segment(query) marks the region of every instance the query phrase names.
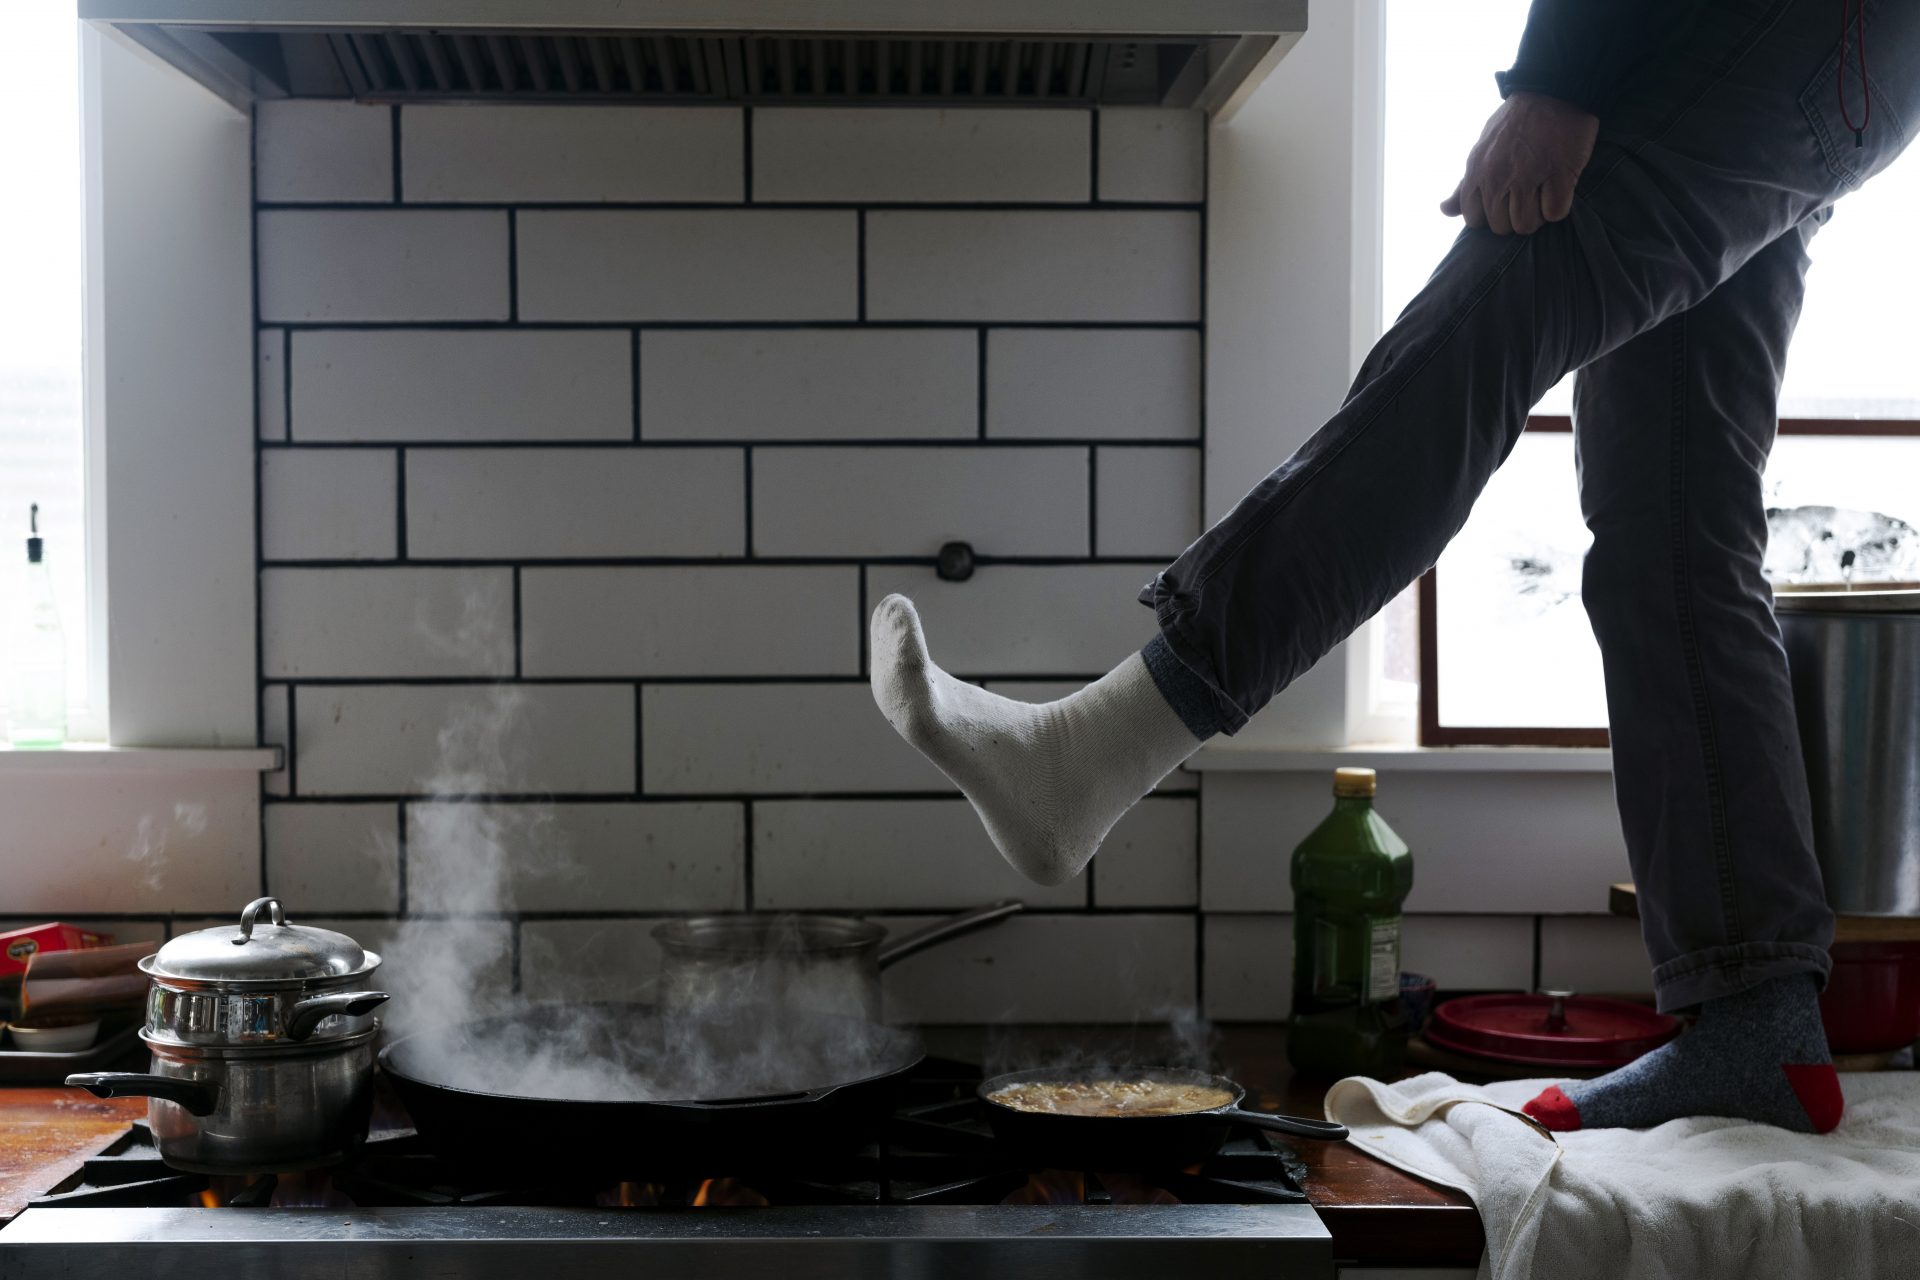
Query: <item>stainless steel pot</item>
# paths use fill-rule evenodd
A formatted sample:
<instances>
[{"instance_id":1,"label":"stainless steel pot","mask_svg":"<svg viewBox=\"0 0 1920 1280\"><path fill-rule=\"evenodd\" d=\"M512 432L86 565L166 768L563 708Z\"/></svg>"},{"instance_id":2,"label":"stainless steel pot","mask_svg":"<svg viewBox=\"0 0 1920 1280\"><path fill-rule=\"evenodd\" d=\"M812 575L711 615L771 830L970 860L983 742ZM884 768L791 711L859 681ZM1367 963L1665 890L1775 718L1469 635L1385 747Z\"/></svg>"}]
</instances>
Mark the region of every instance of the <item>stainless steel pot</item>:
<instances>
[{"instance_id":1,"label":"stainless steel pot","mask_svg":"<svg viewBox=\"0 0 1920 1280\"><path fill-rule=\"evenodd\" d=\"M1776 587L1775 603L1790 664L1796 707L1812 798L1814 840L1830 905L1843 915L1920 916L1920 588L1904 585L1848 591Z\"/></svg>"},{"instance_id":2,"label":"stainless steel pot","mask_svg":"<svg viewBox=\"0 0 1920 1280\"><path fill-rule=\"evenodd\" d=\"M807 914L771 915L743 913L672 920L652 930L663 955L658 990L661 1007L671 1014L750 1003L812 1009L871 1022L881 1021L881 970L922 950L996 923L1023 909L1023 903L1008 899L962 913L907 934L883 946L889 931L882 925L858 918Z\"/></svg>"},{"instance_id":3,"label":"stainless steel pot","mask_svg":"<svg viewBox=\"0 0 1920 1280\"><path fill-rule=\"evenodd\" d=\"M151 980L143 1040L154 1055L151 1073L86 1073L69 1076L66 1082L104 1097L149 1097L148 1121L161 1156L172 1167L207 1173L277 1172L320 1166L348 1158L365 1138L371 1104L371 1070L378 1023L372 1012L389 994L366 988L381 959L341 933L288 923L276 899L258 898L242 911L237 929L224 927L183 934L140 963ZM258 927L261 910L269 911L270 924Z\"/></svg>"}]
</instances>

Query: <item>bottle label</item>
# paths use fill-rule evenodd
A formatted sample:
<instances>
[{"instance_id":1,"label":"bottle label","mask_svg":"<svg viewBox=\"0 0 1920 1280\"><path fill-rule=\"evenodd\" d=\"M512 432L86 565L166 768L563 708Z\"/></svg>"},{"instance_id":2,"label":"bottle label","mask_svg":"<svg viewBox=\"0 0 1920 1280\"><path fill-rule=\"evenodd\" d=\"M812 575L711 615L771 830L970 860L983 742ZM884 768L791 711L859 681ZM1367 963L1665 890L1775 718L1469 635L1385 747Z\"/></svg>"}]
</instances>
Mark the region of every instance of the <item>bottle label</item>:
<instances>
[{"instance_id":1,"label":"bottle label","mask_svg":"<svg viewBox=\"0 0 1920 1280\"><path fill-rule=\"evenodd\" d=\"M1397 999L1399 994L1400 948L1400 916L1372 919L1369 923L1369 969L1368 1000L1375 1002Z\"/></svg>"}]
</instances>

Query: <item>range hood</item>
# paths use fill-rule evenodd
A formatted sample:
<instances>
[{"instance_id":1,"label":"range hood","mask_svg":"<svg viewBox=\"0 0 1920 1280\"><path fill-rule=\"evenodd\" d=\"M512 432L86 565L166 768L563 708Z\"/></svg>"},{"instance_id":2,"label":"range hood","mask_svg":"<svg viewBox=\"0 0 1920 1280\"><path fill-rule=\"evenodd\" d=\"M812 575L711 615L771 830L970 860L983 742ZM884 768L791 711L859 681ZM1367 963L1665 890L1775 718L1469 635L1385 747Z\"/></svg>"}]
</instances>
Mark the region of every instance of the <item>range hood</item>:
<instances>
[{"instance_id":1,"label":"range hood","mask_svg":"<svg viewBox=\"0 0 1920 1280\"><path fill-rule=\"evenodd\" d=\"M133 40L239 107L262 98L308 97L400 102L465 100L685 104L1155 105L1229 112L1305 30L1307 0L79 0L80 17Z\"/></svg>"}]
</instances>

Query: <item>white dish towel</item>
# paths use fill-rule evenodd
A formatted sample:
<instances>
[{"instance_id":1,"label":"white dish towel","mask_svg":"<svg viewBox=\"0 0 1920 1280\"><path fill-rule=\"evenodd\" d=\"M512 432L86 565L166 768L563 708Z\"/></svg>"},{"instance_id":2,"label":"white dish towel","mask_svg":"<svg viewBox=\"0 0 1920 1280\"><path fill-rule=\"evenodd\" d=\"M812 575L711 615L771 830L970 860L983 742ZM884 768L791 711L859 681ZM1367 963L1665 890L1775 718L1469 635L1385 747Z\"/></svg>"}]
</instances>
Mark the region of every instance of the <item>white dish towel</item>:
<instances>
[{"instance_id":1,"label":"white dish towel","mask_svg":"<svg viewBox=\"0 0 1920 1280\"><path fill-rule=\"evenodd\" d=\"M1720 1117L1678 1120L1647 1130L1606 1129L1549 1135L1517 1113L1550 1079L1469 1086L1436 1071L1391 1085L1355 1076L1338 1082L1327 1095L1326 1114L1351 1128L1354 1145L1392 1165L1467 1193L1480 1211L1488 1244L1480 1265L1481 1280L1733 1280L1915 1280L1920 1277L1920 1072L1842 1075L1847 1114L1836 1132L1817 1137Z\"/></svg>"}]
</instances>

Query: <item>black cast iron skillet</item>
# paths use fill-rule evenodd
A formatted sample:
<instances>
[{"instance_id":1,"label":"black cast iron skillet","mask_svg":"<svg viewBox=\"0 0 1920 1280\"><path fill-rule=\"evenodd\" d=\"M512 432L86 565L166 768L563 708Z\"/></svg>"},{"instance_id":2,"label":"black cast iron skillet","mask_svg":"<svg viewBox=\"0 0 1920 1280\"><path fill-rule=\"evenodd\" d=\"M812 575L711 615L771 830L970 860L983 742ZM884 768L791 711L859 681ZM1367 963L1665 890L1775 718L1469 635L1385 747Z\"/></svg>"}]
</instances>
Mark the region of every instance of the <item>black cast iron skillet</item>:
<instances>
[{"instance_id":1,"label":"black cast iron skillet","mask_svg":"<svg viewBox=\"0 0 1920 1280\"><path fill-rule=\"evenodd\" d=\"M999 1075L982 1081L977 1090L995 1137L1038 1167L1126 1172L1182 1168L1198 1163L1218 1151L1235 1123L1304 1138L1333 1141L1348 1137L1348 1129L1336 1123L1241 1109L1244 1090L1230 1079L1196 1071L1152 1068L1099 1073L1099 1078L1135 1079L1219 1088L1231 1094L1231 1102L1209 1110L1162 1115L1079 1115L1023 1110L994 1100L993 1094L1011 1085L1093 1079L1088 1073L1057 1069L1038 1069Z\"/></svg>"},{"instance_id":2,"label":"black cast iron skillet","mask_svg":"<svg viewBox=\"0 0 1920 1280\"><path fill-rule=\"evenodd\" d=\"M550 1181L568 1178L645 1181L675 1177L777 1172L857 1150L878 1137L905 1077L923 1058L917 1039L901 1030L830 1015L799 1015L783 1010L779 1025L828 1046L857 1037L880 1046L858 1078L795 1080L790 1090L749 1097L635 1101L526 1096L478 1092L447 1078L428 1042L446 1031L416 1033L386 1046L378 1060L423 1139L437 1154L476 1169ZM649 1024L658 1017L650 1004L606 1004L537 1006L519 1014L466 1024L452 1032L481 1043L504 1032L562 1026L583 1012L626 1026Z\"/></svg>"}]
</instances>

